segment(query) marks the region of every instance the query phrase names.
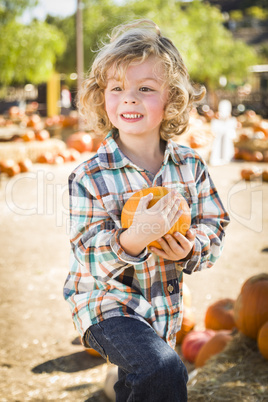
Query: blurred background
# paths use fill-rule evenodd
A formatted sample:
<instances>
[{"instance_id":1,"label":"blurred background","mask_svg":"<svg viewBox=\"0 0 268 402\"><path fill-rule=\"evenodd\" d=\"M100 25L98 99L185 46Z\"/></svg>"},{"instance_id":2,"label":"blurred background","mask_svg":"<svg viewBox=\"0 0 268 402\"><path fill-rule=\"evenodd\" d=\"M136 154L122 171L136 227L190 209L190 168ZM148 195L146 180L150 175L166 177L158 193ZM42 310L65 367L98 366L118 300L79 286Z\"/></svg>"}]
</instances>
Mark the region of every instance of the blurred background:
<instances>
[{"instance_id":1,"label":"blurred background","mask_svg":"<svg viewBox=\"0 0 268 402\"><path fill-rule=\"evenodd\" d=\"M100 44L116 25L138 18L148 18L154 20L179 49L188 68L192 80L205 85L207 93L201 104L191 112L189 130L175 140L196 150L208 163L210 172L231 219L224 251L215 268L189 276L185 275L185 284L189 287L183 330L176 349L181 357L181 341L187 332L206 329L205 317L209 306L218 300L228 298L227 306L233 306L243 284L249 277L267 272L268 258L268 92L268 0L224 0L218 1L137 0L0 0L0 303L0 401L76 401L107 402L114 399L109 373L110 365L101 358L86 352L73 326L69 309L61 293L69 268L69 243L68 176L77 165L93 155L97 150L102 139L94 131L89 131L75 109L77 93ZM223 360L202 379L194 378L189 390L189 401L267 401L268 386L267 361L259 352L255 338L250 345L239 338L239 344L227 359ZM184 359L190 374L195 372L195 364ZM252 304L264 306L268 315L267 287L266 299ZM266 352L268 343L265 337Z\"/></svg>"},{"instance_id":2,"label":"blurred background","mask_svg":"<svg viewBox=\"0 0 268 402\"><path fill-rule=\"evenodd\" d=\"M268 4L267 0L223 1L168 1L154 0L150 1L138 0L134 1L112 0L68 0L64 1L42 0L10 0L1 2L0 13L0 31L1 37L0 60L0 140L4 141L55 137L65 142L71 133L85 128L77 115L76 108L76 94L101 42L107 39L107 35L113 27L121 23L138 18L152 18L167 36L171 38L182 54L189 71L192 80L204 84L208 93L197 111L202 118L198 123L211 121L217 112L219 103L222 99L229 100L232 105L232 115L239 118L244 127L242 134L248 139L257 131L267 135L267 123L263 120L268 117ZM198 138L192 141L191 146L204 145L205 139ZM244 144L241 150L260 150L258 146ZM38 160L41 148L30 159L34 162ZM210 126L203 127L203 131L210 132ZM37 131L44 130L38 137ZM238 157L244 157L243 152Z\"/></svg>"}]
</instances>

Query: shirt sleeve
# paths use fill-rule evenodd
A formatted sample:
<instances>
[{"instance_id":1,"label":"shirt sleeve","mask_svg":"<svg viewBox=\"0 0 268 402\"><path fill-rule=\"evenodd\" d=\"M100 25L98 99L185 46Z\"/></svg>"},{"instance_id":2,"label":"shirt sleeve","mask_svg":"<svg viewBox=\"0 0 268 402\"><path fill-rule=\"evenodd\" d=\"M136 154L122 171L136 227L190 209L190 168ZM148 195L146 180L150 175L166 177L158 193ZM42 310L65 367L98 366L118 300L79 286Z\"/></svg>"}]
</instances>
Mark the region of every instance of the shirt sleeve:
<instances>
[{"instance_id":1,"label":"shirt sleeve","mask_svg":"<svg viewBox=\"0 0 268 402\"><path fill-rule=\"evenodd\" d=\"M98 281L107 282L120 274L125 269L130 266L143 262L149 255L146 249L138 256L134 257L125 253L119 242L119 237L122 229L117 226L105 209L100 199L97 195L93 195L93 190L85 182L85 177L72 173L69 178L70 214L70 239L72 252L77 263L83 266L83 271L89 272Z\"/></svg>"},{"instance_id":2,"label":"shirt sleeve","mask_svg":"<svg viewBox=\"0 0 268 402\"><path fill-rule=\"evenodd\" d=\"M196 238L192 253L191 258L186 261L177 261L177 268L188 274L193 272L212 267L221 254L223 249L225 234L225 228L229 223L230 220L228 214L224 208L216 189L205 164L198 162L200 163L196 171L198 175L196 180L197 198L197 202L194 202L192 206L192 222L191 226L196 232Z\"/></svg>"}]
</instances>

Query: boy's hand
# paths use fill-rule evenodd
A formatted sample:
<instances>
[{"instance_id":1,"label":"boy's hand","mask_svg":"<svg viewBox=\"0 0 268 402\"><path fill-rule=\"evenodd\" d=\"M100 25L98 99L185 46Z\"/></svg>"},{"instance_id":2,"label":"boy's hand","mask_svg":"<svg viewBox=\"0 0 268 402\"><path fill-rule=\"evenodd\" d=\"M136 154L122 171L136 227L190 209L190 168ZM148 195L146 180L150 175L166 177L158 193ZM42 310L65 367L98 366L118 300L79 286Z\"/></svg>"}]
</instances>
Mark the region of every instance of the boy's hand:
<instances>
[{"instance_id":1,"label":"boy's hand","mask_svg":"<svg viewBox=\"0 0 268 402\"><path fill-rule=\"evenodd\" d=\"M166 234L179 218L181 214L180 208L180 199L178 199L176 191L171 191L160 199L155 205L148 209L149 202L153 199L153 194L151 193L141 198L135 213L132 225L120 235L120 243L123 249L130 255L137 255L151 242L158 239Z\"/></svg>"},{"instance_id":2,"label":"boy's hand","mask_svg":"<svg viewBox=\"0 0 268 402\"><path fill-rule=\"evenodd\" d=\"M142 197L136 210L132 224L129 230L136 234L139 239L144 239L146 245L155 240L165 235L181 216L180 205L180 200L177 196L176 191L171 191L160 199L157 203L148 209L149 203L153 197L151 193L146 196Z\"/></svg>"},{"instance_id":3,"label":"boy's hand","mask_svg":"<svg viewBox=\"0 0 268 402\"><path fill-rule=\"evenodd\" d=\"M157 239L157 240L162 248L162 250L155 247L149 248L157 255L165 259L176 261L183 259L189 256L190 257L192 249L194 245L196 235L194 229L189 229L184 237L181 233L177 232L172 236L168 234L161 238Z\"/></svg>"}]
</instances>

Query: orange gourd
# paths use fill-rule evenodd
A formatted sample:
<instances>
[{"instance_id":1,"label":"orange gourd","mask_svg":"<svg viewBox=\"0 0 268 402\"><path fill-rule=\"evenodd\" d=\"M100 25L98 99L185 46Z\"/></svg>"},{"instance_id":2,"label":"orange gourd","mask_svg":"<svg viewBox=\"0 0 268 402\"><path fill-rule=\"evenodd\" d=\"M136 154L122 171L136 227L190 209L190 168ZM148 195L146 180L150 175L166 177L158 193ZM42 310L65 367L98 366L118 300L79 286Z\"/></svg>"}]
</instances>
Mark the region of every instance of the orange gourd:
<instances>
[{"instance_id":1,"label":"orange gourd","mask_svg":"<svg viewBox=\"0 0 268 402\"><path fill-rule=\"evenodd\" d=\"M159 186L157 187L150 187L139 191L134 194L128 199L123 208L121 216L121 223L123 228L129 228L132 224L135 213L139 203L140 199L150 193L153 193L153 198L148 205L148 209L158 202L162 197L168 193L171 189ZM189 207L186 200L182 195L178 193L178 197L180 200L180 209L182 210L182 214L178 220L168 232L171 235L178 231L184 235L190 227L191 221L191 215ZM148 246L153 246L162 249L157 241L152 241Z\"/></svg>"},{"instance_id":2,"label":"orange gourd","mask_svg":"<svg viewBox=\"0 0 268 402\"><path fill-rule=\"evenodd\" d=\"M226 299L221 299L217 301L208 307L205 316L205 326L207 329L220 330L224 329L229 330L235 327L234 314L234 306L235 300L228 298L224 298Z\"/></svg>"},{"instance_id":3,"label":"orange gourd","mask_svg":"<svg viewBox=\"0 0 268 402\"><path fill-rule=\"evenodd\" d=\"M231 340L232 338L231 331L223 330L221 330L216 333L209 341L204 344L203 345L198 352L197 357L196 355L195 366L197 368L202 367L206 363L209 358L223 351L226 346Z\"/></svg>"},{"instance_id":4,"label":"orange gourd","mask_svg":"<svg viewBox=\"0 0 268 402\"><path fill-rule=\"evenodd\" d=\"M259 331L257 341L259 350L263 357L268 360L268 321L266 321Z\"/></svg>"},{"instance_id":5,"label":"orange gourd","mask_svg":"<svg viewBox=\"0 0 268 402\"><path fill-rule=\"evenodd\" d=\"M262 326L268 319L268 274L262 273L257 275L250 277L243 285L234 306L234 314L236 326L243 334L251 338L256 339L259 331Z\"/></svg>"}]
</instances>

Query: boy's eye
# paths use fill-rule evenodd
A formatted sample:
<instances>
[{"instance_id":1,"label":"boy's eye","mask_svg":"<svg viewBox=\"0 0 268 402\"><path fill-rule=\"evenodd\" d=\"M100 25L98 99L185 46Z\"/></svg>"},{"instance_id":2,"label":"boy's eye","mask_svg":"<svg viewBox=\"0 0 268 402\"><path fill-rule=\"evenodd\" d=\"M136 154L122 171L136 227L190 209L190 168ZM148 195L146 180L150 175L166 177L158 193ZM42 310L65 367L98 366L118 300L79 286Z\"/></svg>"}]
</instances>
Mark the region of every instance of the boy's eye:
<instances>
[{"instance_id":1,"label":"boy's eye","mask_svg":"<svg viewBox=\"0 0 268 402\"><path fill-rule=\"evenodd\" d=\"M119 87L116 87L112 88L112 91L119 91L123 90Z\"/></svg>"},{"instance_id":2,"label":"boy's eye","mask_svg":"<svg viewBox=\"0 0 268 402\"><path fill-rule=\"evenodd\" d=\"M142 92L146 92L153 91L151 88L145 87L141 87L140 90Z\"/></svg>"}]
</instances>

